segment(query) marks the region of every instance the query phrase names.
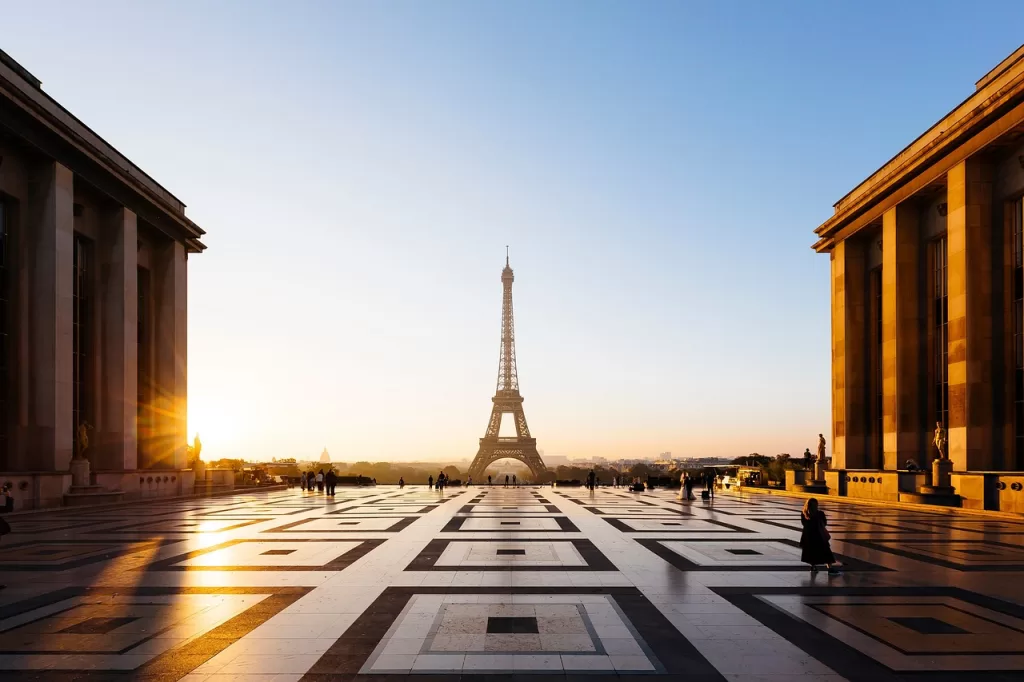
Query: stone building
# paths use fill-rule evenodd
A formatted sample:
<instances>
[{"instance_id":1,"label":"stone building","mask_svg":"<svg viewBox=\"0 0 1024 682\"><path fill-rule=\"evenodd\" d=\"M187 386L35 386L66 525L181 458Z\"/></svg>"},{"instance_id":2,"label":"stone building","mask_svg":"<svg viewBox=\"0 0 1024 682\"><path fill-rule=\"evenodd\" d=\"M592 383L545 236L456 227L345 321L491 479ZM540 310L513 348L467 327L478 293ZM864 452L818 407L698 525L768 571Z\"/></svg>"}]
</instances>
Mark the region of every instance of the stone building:
<instances>
[{"instance_id":1,"label":"stone building","mask_svg":"<svg viewBox=\"0 0 1024 682\"><path fill-rule=\"evenodd\" d=\"M834 205L834 215L815 230L818 239L813 248L831 259L833 468L828 480L831 493L893 500L923 484L926 474L885 475L903 469L909 459L924 467L936 456L931 437L938 421L948 430L948 451L954 470L953 482L967 506L1008 509L1019 503L1023 478L1000 473L1024 471L1024 228L1024 50L1022 46L977 82L974 93Z\"/></svg>"},{"instance_id":2,"label":"stone building","mask_svg":"<svg viewBox=\"0 0 1024 682\"><path fill-rule=\"evenodd\" d=\"M87 423L89 445L84 453L91 464L93 492L106 499L191 492L191 475L186 470L186 303L188 255L203 251L202 230L185 216L184 204L41 90L40 80L0 51L0 480L13 483L18 508L60 504L71 484L69 465L75 453L79 425Z\"/></svg>"}]
</instances>

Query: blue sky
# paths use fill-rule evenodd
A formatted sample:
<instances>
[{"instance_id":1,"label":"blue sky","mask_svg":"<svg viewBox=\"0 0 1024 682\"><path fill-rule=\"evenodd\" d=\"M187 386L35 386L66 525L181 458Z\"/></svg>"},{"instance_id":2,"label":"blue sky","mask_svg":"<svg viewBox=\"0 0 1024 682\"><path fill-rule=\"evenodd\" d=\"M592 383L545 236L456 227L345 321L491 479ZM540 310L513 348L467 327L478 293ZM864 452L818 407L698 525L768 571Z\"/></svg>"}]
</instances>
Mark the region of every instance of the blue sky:
<instances>
[{"instance_id":1,"label":"blue sky","mask_svg":"<svg viewBox=\"0 0 1024 682\"><path fill-rule=\"evenodd\" d=\"M336 459L471 458L486 424L497 368L503 247L512 247L520 382L528 420L544 452L571 456L716 455L799 453L830 428L828 258L811 252L812 230L830 215L833 203L973 91L973 82L1021 44L1024 4L987 2L985 12L966 12L963 3L779 2L173 2L38 2L4 6L0 46L43 81L43 88L183 200L190 216L208 231L208 251L189 260L189 432L200 431L208 456L315 456L325 445Z\"/></svg>"}]
</instances>

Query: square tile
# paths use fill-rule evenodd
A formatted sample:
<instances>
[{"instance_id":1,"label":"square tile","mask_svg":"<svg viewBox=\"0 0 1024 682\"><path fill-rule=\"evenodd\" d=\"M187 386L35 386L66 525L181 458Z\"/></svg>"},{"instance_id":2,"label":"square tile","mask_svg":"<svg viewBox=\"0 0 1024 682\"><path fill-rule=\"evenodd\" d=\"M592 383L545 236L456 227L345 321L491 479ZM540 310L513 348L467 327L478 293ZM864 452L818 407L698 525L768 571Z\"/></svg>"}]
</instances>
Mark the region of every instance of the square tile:
<instances>
[{"instance_id":1,"label":"square tile","mask_svg":"<svg viewBox=\"0 0 1024 682\"><path fill-rule=\"evenodd\" d=\"M544 540L534 539L512 540L444 540L431 540L406 568L407 571L471 570L482 571L500 570L525 571L547 570L594 571L614 571L616 567L587 539L560 540ZM522 550L522 553L498 554L498 550Z\"/></svg>"},{"instance_id":2,"label":"square tile","mask_svg":"<svg viewBox=\"0 0 1024 682\"><path fill-rule=\"evenodd\" d=\"M3 608L0 617L0 649L3 653L6 675L16 680L20 670L39 679L40 671L67 671L78 679L106 680L129 673L154 676L185 675L309 592L307 588L238 588L223 590L212 588L68 588Z\"/></svg>"},{"instance_id":3,"label":"square tile","mask_svg":"<svg viewBox=\"0 0 1024 682\"><path fill-rule=\"evenodd\" d=\"M158 561L151 565L151 569L181 571L214 570L219 571L283 571L342 570L384 542L380 540L355 540L351 541L306 539L284 540L261 540L239 539Z\"/></svg>"},{"instance_id":4,"label":"square tile","mask_svg":"<svg viewBox=\"0 0 1024 682\"><path fill-rule=\"evenodd\" d=\"M632 588L578 588L530 590L526 588L495 592L487 588L435 589L390 587L309 671L310 675L345 675L406 674L426 669L454 674L510 672L615 671L613 656L604 650L604 638L592 621L599 620L607 630L613 621L635 647L617 655L621 672L657 672L715 676L713 668L640 592ZM421 642L419 653L413 661L409 657L416 642ZM557 632L565 626L573 632Z\"/></svg>"},{"instance_id":5,"label":"square tile","mask_svg":"<svg viewBox=\"0 0 1024 682\"><path fill-rule=\"evenodd\" d=\"M959 672L963 674L993 675L1021 674L1024 668L1024 611L1021 607L988 599L977 599L962 591L940 588L922 588L909 595L906 589L849 590L736 588L715 588L717 592L786 639L813 655L841 675L852 678L885 679L897 673Z\"/></svg>"}]
</instances>

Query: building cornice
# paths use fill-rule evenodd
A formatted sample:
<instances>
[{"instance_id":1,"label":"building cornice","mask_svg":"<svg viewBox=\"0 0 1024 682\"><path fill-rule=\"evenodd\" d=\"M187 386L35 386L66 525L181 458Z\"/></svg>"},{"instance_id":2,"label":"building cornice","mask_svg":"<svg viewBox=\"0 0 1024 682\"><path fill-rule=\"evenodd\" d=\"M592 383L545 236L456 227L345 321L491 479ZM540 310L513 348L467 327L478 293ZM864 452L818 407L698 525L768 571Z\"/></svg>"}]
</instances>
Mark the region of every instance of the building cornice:
<instances>
[{"instance_id":1,"label":"building cornice","mask_svg":"<svg viewBox=\"0 0 1024 682\"><path fill-rule=\"evenodd\" d=\"M74 172L82 175L162 231L185 244L190 252L200 252L206 248L200 240L206 232L184 214L185 204L167 190L41 89L38 80L0 51L0 103L5 115L0 117L0 127L7 128L43 153L66 165ZM129 192L117 191L110 183L96 177L97 172L107 175ZM29 130L28 118L37 129L33 135ZM133 195L142 201L131 201L129 195Z\"/></svg>"},{"instance_id":2,"label":"building cornice","mask_svg":"<svg viewBox=\"0 0 1024 682\"><path fill-rule=\"evenodd\" d=\"M882 213L893 205L893 197L899 194L905 199L906 192L898 191L909 185L922 187L940 178L952 164L945 162L960 156L967 150L974 154L981 149L972 139L981 135L986 143L994 141L993 132L1003 133L1012 128L999 119L1007 116L1020 117L1020 105L1024 100L1024 45L979 80L974 93L836 203L834 215L815 230L820 239L811 247L820 252L830 251L836 240L845 238L864 226L879 219ZM1024 119L1016 118L1017 123Z\"/></svg>"}]
</instances>

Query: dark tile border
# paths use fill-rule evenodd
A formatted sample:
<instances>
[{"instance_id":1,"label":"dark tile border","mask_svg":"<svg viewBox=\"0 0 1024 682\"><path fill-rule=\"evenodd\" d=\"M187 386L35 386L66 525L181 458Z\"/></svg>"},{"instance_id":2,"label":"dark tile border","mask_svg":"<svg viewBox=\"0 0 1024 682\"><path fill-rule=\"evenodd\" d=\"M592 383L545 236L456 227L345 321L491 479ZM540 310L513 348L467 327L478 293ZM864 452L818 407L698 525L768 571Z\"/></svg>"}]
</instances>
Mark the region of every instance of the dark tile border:
<instances>
[{"instance_id":1,"label":"dark tile border","mask_svg":"<svg viewBox=\"0 0 1024 682\"><path fill-rule=\"evenodd\" d=\"M463 530L462 527L467 520L484 518L486 519L507 520L506 516L486 516L475 514L471 516L456 516L451 518L439 532L488 533L537 533L560 532L580 532L568 517L564 516L551 517L547 516L528 516L516 517L520 519L539 518L551 518L557 522L559 529L555 530L518 530L513 528L488 530Z\"/></svg>"},{"instance_id":2,"label":"dark tile border","mask_svg":"<svg viewBox=\"0 0 1024 682\"><path fill-rule=\"evenodd\" d=\"M120 587L110 588L70 587L0 607L0 619L5 619L66 599L97 594L146 597L188 594L269 594L270 596L201 636L171 649L133 670L49 670L3 671L3 679L16 681L29 680L52 682L106 682L110 680L145 680L155 682L179 680L276 615L311 591L312 587L267 587L195 588ZM132 649L146 641L140 640Z\"/></svg>"},{"instance_id":3,"label":"dark tile border","mask_svg":"<svg viewBox=\"0 0 1024 682\"><path fill-rule=\"evenodd\" d=\"M595 678L627 682L635 680L650 680L652 674L622 675L615 673L595 673L477 674L458 673L444 674L357 674L414 594L565 594L576 595L597 594L610 596L615 602L665 671L660 673L701 682L716 682L726 680L640 591L631 587L593 588L589 587L475 588L433 587L388 587L311 668L302 678L303 682L371 680L375 682L403 682L415 680L425 682L504 682L524 680L535 682L590 680Z\"/></svg>"},{"instance_id":4,"label":"dark tile border","mask_svg":"<svg viewBox=\"0 0 1024 682\"><path fill-rule=\"evenodd\" d=\"M625 523L623 519L658 520L651 517L612 517L604 515L602 519L623 533L635 534L658 533L674 534L685 533L730 533L740 532L750 534L755 534L759 532L715 520L692 517L684 520L702 521L723 527L728 530L711 530L707 529L693 530L687 530L681 527L677 529L655 530L639 530L631 528Z\"/></svg>"},{"instance_id":5,"label":"dark tile border","mask_svg":"<svg viewBox=\"0 0 1024 682\"><path fill-rule=\"evenodd\" d=\"M1024 608L1002 601L957 588L936 587L860 588L829 587L789 588L729 587L711 587L714 592L814 658L851 682L959 682L979 680L987 682L1009 682L1022 679L1022 671L974 671L902 672L894 671L876 660L813 626L759 599L760 595L772 595L898 597L950 597L1024 620ZM934 654L911 654L923 658L930 658ZM982 657L993 654L968 654ZM886 645L896 649L891 643Z\"/></svg>"},{"instance_id":6,"label":"dark tile border","mask_svg":"<svg viewBox=\"0 0 1024 682\"><path fill-rule=\"evenodd\" d=\"M10 535L39 535L70 530L78 531L105 524L117 523L118 519L112 517L108 519L90 519L76 523L69 523L62 519L39 519L31 517L6 517L11 529ZM39 527L28 530L19 530L19 524L24 521L28 521L44 526L51 522L54 527Z\"/></svg>"},{"instance_id":7,"label":"dark tile border","mask_svg":"<svg viewBox=\"0 0 1024 682\"><path fill-rule=\"evenodd\" d=\"M653 539L633 538L637 542L681 571L742 572L750 572L809 571L809 566L787 566L783 565L751 566L728 566L718 565L702 566L687 559L661 544L666 541L677 541L673 539ZM844 572L856 572L873 571L888 572L892 569L835 553L836 558L842 563ZM727 541L738 543L778 543L799 547L798 542L784 539L751 538L722 539L718 538L708 539L682 538L678 540L690 543L717 542Z\"/></svg>"},{"instance_id":8,"label":"dark tile border","mask_svg":"<svg viewBox=\"0 0 1024 682\"><path fill-rule=\"evenodd\" d=\"M188 529L172 530L149 529L145 527L168 522L170 519L153 520L106 529L84 531L87 535L147 533L151 535L161 535L171 533L193 534L197 533L212 534L225 532L266 521L273 517L252 519L224 518L219 520L239 522L214 531L186 530ZM196 517L183 517L176 521L187 522Z\"/></svg>"},{"instance_id":9,"label":"dark tile border","mask_svg":"<svg viewBox=\"0 0 1024 682\"><path fill-rule=\"evenodd\" d=\"M413 507L420 507L420 511L407 510L399 512L388 512L381 514L377 514L377 516L387 516L394 515L398 516L411 514L419 516L427 514L440 506L439 504L424 504L422 505L407 505ZM343 514L357 510L368 512L372 510L368 505L355 505L326 512L326 515L332 515Z\"/></svg>"},{"instance_id":10,"label":"dark tile border","mask_svg":"<svg viewBox=\"0 0 1024 682\"><path fill-rule=\"evenodd\" d=\"M170 509L142 504L132 504L125 506L90 510L87 506L76 512L68 512L79 519L98 520L111 520L115 521L122 520L127 516L150 519L158 519L165 516L176 514L185 514L200 511L206 508L201 506L192 506Z\"/></svg>"},{"instance_id":11,"label":"dark tile border","mask_svg":"<svg viewBox=\"0 0 1024 682\"><path fill-rule=\"evenodd\" d=\"M436 566L435 564L449 544L464 542L482 543L493 542L509 542L503 540L475 539L433 539L427 545L410 563L404 570L409 571L562 571L617 571L617 567L588 539L571 539L561 540L539 539L515 539L509 541L517 543L543 542L548 543L572 543L587 564L583 566L477 566L473 565L457 566Z\"/></svg>"},{"instance_id":12,"label":"dark tile border","mask_svg":"<svg viewBox=\"0 0 1024 682\"><path fill-rule=\"evenodd\" d=\"M121 538L107 540L66 540L58 538L10 544L4 543L0 548L3 553L11 553L16 557L19 549L34 546L45 545L112 546L110 550L96 555L53 564L29 564L5 565L0 561L0 572L53 571L64 571L104 561L173 543L178 540L152 539L152 540Z\"/></svg>"},{"instance_id":13,"label":"dark tile border","mask_svg":"<svg viewBox=\"0 0 1024 682\"><path fill-rule=\"evenodd\" d=\"M368 530L349 529L327 530L302 530L300 526L312 522L325 520L325 517L316 517L297 521L281 526L263 531L262 533L286 532L291 533L326 533L330 534L341 533L397 533L410 525L420 518L419 516L395 517L378 515L374 516L361 516L352 515L343 518L356 520L363 519L383 519L395 518L399 520L388 529ZM328 519L334 521L340 519Z\"/></svg>"},{"instance_id":14,"label":"dark tile border","mask_svg":"<svg viewBox=\"0 0 1024 682\"><path fill-rule=\"evenodd\" d=\"M934 538L907 538L890 541L899 543L898 548L884 543L888 540L871 540L852 538L842 538L842 542L856 545L870 549L962 572L1019 572L1024 571L1024 560L1014 564L986 564L982 563L972 566L961 564L914 552L912 548L915 544L930 543L961 543L970 545L1003 547L1020 551L1022 546L981 539L951 539L940 535Z\"/></svg>"},{"instance_id":15,"label":"dark tile border","mask_svg":"<svg viewBox=\"0 0 1024 682\"><path fill-rule=\"evenodd\" d=\"M597 505L593 506L584 506L585 509L595 515L602 516L608 516L622 518L655 518L657 517L649 512L656 511L666 516L678 516L691 517L695 516L691 512L652 505L652 509L635 515L624 513L618 510L614 512L607 512L597 508L600 506L608 507L610 505ZM625 508L633 505L621 505Z\"/></svg>"},{"instance_id":16,"label":"dark tile border","mask_svg":"<svg viewBox=\"0 0 1024 682\"><path fill-rule=\"evenodd\" d=\"M547 512L524 512L510 511L509 514L533 515L550 514L562 514L561 510L556 506L548 504L544 505L520 505L523 506L544 506ZM472 509L477 506L491 506L495 507L512 506L510 505L465 504L457 513L462 514L477 514ZM497 514L500 512L489 512L486 514Z\"/></svg>"},{"instance_id":17,"label":"dark tile border","mask_svg":"<svg viewBox=\"0 0 1024 682\"><path fill-rule=\"evenodd\" d=\"M340 571L385 542L381 539L359 540L360 544L326 564L319 566L180 566L174 565L186 560L228 547L240 544L254 542L266 543L333 542L329 539L312 539L308 538L282 539L246 538L233 540L199 550L189 552L152 563L140 570L152 571L156 570L169 571L303 571L308 572L331 571Z\"/></svg>"},{"instance_id":18,"label":"dark tile border","mask_svg":"<svg viewBox=\"0 0 1024 682\"><path fill-rule=\"evenodd\" d=\"M848 521L845 519L833 519L828 522L830 534L843 533L883 533L913 535L938 534L939 531L931 530L907 529L900 526L872 521L859 520L855 523L873 527L861 529L834 528L833 524ZM793 518L750 518L749 520L800 533L802 528L799 524L799 515ZM792 520L797 526L785 525L782 521Z\"/></svg>"},{"instance_id":19,"label":"dark tile border","mask_svg":"<svg viewBox=\"0 0 1024 682\"><path fill-rule=\"evenodd\" d=\"M913 519L914 523L933 527L940 530L930 532L954 531L976 533L980 535L1009 536L1024 535L1024 523L1007 519L958 518L960 519L939 520L935 519L921 520ZM1014 530L996 529L987 529L980 527L988 524L1005 524L1015 528ZM980 526L974 528L969 526Z\"/></svg>"},{"instance_id":20,"label":"dark tile border","mask_svg":"<svg viewBox=\"0 0 1024 682\"><path fill-rule=\"evenodd\" d=\"M244 516L250 518L257 517L269 520L281 516L288 516L310 511L311 508L316 509L310 505L305 505L297 507L277 506L269 507L265 505L260 505L255 508L261 511L265 509L276 511L278 513L262 515L254 512L254 507L250 506L240 508L193 514L187 518L207 518L211 519L224 518L232 518L232 515Z\"/></svg>"}]
</instances>

